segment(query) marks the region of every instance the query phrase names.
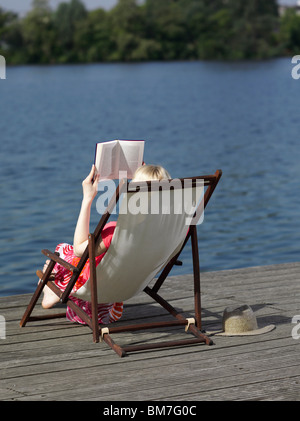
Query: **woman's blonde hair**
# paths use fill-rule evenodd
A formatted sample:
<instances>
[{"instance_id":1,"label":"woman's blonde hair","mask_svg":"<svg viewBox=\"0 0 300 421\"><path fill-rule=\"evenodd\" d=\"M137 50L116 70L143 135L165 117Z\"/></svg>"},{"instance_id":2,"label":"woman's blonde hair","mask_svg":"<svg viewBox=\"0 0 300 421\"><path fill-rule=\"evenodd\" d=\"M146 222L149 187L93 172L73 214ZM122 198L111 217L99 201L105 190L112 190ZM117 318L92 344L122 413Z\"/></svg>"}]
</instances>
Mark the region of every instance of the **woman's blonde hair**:
<instances>
[{"instance_id":1,"label":"woman's blonde hair","mask_svg":"<svg viewBox=\"0 0 300 421\"><path fill-rule=\"evenodd\" d=\"M140 167L135 171L132 181L142 181L155 180L170 179L171 177L167 170L165 169L161 166L157 165L152 165L148 164Z\"/></svg>"}]
</instances>

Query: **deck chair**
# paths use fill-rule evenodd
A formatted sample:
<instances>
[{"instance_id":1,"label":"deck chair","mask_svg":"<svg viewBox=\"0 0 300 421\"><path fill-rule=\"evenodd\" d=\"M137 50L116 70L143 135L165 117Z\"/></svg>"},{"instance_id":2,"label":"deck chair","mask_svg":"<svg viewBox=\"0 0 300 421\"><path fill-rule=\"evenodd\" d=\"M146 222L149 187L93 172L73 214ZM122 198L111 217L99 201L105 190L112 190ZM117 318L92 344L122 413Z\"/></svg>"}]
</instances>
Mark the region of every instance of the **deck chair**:
<instances>
[{"instance_id":1,"label":"deck chair","mask_svg":"<svg viewBox=\"0 0 300 421\"><path fill-rule=\"evenodd\" d=\"M20 323L22 328L30 321L66 316L65 313L46 315L36 317L30 316L45 285L60 297L60 302L65 303L81 317L92 330L94 342L105 341L121 358L130 352L150 349L186 345L201 342L211 346L212 342L202 329L201 320L200 275L197 233L197 226L222 174L221 170L217 170L214 175L201 176L182 179L142 182L131 182L121 180L106 210L103 214L94 232L90 234L87 248L76 267L62 260L59 255L48 250L42 250L42 253L51 260L45 272L37 271L37 275L43 280L38 285ZM97 309L98 303L105 303L125 301L143 291L175 318L171 320L158 322L138 323L125 326L121 324L104 326L98 324ZM193 265L195 318L186 318L161 296L158 292L174 265L178 264L178 259L189 239L191 243ZM185 326L185 330L193 334L192 338L135 345L121 346L115 343L112 337L113 333L166 327ZM110 246L99 265L95 267L95 250L100 239L101 232L111 215L117 203L120 203L118 220ZM92 316L91 318L69 298L73 287L88 258L90 262L90 279L73 295L91 302ZM48 280L56 263L61 264L73 273L65 291L61 290ZM151 280L155 285L149 287Z\"/></svg>"}]
</instances>

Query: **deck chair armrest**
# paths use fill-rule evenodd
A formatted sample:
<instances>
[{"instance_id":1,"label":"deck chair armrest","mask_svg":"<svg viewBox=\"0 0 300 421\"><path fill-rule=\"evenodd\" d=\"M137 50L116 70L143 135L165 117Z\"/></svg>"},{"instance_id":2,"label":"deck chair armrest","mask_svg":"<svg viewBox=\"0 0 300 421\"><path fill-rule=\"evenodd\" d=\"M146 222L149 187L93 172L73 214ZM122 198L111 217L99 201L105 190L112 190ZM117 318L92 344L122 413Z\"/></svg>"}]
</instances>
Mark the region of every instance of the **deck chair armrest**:
<instances>
[{"instance_id":1,"label":"deck chair armrest","mask_svg":"<svg viewBox=\"0 0 300 421\"><path fill-rule=\"evenodd\" d=\"M71 264L60 258L58 254L52 252L46 249L43 249L42 252L44 255L48 257L52 260L66 268L68 270L74 273L78 272L79 270L79 269Z\"/></svg>"}]
</instances>

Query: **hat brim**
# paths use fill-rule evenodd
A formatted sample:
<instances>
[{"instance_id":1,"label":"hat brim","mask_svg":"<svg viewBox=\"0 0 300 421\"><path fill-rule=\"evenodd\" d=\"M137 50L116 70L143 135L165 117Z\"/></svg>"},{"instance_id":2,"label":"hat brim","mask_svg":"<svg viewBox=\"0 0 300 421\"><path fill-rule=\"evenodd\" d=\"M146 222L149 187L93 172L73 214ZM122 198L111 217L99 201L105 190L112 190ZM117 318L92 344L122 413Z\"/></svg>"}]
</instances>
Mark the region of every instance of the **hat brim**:
<instances>
[{"instance_id":1,"label":"hat brim","mask_svg":"<svg viewBox=\"0 0 300 421\"><path fill-rule=\"evenodd\" d=\"M272 324L261 328L249 331L233 333L231 331L230 333L222 331L206 331L207 336L208 335L227 336L249 336L260 335L272 331L276 326Z\"/></svg>"}]
</instances>

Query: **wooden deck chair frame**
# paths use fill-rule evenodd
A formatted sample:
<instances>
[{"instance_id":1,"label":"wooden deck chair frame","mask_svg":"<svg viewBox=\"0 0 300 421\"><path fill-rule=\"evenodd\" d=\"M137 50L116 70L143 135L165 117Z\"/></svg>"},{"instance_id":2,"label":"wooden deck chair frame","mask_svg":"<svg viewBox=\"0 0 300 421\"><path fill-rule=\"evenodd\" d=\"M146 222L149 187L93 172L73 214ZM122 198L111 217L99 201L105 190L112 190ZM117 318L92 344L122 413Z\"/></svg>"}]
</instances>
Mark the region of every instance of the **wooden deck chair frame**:
<instances>
[{"instance_id":1,"label":"wooden deck chair frame","mask_svg":"<svg viewBox=\"0 0 300 421\"><path fill-rule=\"evenodd\" d=\"M96 344L100 339L106 342L120 357L124 357L128 352L167 347L180 346L202 342L208 345L213 345L212 341L202 329L201 312L200 271L197 232L196 225L191 225L187 235L180 250L166 265L161 272L153 287L146 286L144 291L173 316L175 320L161 322L139 323L125 326L107 327L98 324L97 301L97 290L95 256L96 245L101 233L122 193L128 188L128 181L121 180L116 190L115 195L111 200L105 212L102 216L93 234L89 234L88 245L76 267L61 259L58 254L45 249L41 252L51 260L45 272L37 271L37 275L41 279L20 322L20 326L24 327L28 322L33 321L65 317L65 313L30 316L46 284L60 299L60 303L65 303L81 317L91 329L93 333L93 340ZM191 244L193 265L195 318L188 319L179 313L173 306L160 296L158 292L174 265L178 263L178 258L190 238ZM185 330L193 334L194 338L120 347L113 340L110 334L121 332L168 327L173 326L185 326ZM69 298L73 287L88 258L90 262L90 275L92 316L91 318ZM201 178L207 187L201 205L205 209L222 175L222 170L217 170L214 175L206 175L198 177L188 177L195 182ZM53 282L48 282L52 271L56 263L61 265L73 273L65 291L61 291ZM187 179L180 179L182 183Z\"/></svg>"}]
</instances>

